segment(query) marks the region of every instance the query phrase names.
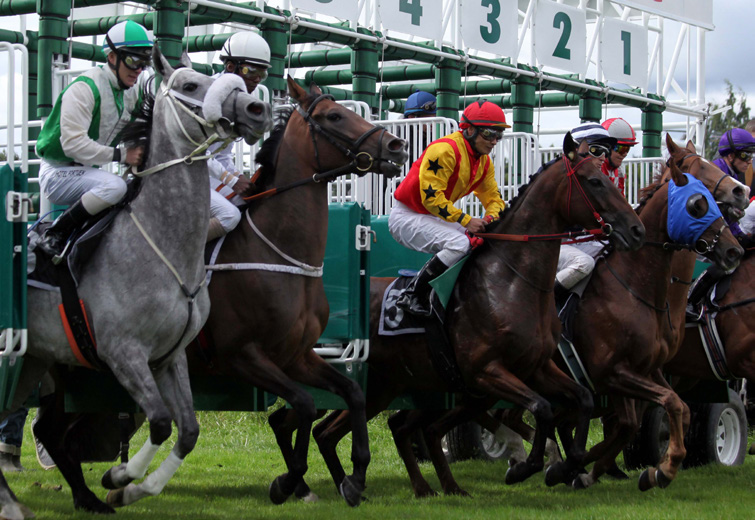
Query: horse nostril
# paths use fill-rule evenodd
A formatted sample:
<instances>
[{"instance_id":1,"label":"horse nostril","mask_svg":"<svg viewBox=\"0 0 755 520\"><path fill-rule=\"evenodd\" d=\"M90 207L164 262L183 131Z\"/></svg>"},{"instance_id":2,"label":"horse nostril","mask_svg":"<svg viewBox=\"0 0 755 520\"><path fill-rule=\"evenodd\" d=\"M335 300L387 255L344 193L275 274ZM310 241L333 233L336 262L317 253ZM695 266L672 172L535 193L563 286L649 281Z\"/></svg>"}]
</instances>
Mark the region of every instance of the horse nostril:
<instances>
[{"instance_id":1,"label":"horse nostril","mask_svg":"<svg viewBox=\"0 0 755 520\"><path fill-rule=\"evenodd\" d=\"M251 103L247 108L248 112L253 115L257 115L257 116L262 114L264 109L263 105L256 103Z\"/></svg>"},{"instance_id":2,"label":"horse nostril","mask_svg":"<svg viewBox=\"0 0 755 520\"><path fill-rule=\"evenodd\" d=\"M391 140L388 144L388 149L391 151L398 151L407 149L408 145L407 141L403 139L397 138Z\"/></svg>"}]
</instances>

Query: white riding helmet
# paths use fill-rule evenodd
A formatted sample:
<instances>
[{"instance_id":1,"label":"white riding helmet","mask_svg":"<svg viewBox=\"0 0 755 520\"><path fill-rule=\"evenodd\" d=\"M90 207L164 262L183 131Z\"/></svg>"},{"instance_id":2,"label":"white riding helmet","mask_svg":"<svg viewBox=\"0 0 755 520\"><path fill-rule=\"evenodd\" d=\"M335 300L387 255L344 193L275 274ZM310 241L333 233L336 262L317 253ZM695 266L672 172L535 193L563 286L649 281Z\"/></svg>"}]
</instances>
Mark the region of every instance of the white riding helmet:
<instances>
[{"instance_id":1,"label":"white riding helmet","mask_svg":"<svg viewBox=\"0 0 755 520\"><path fill-rule=\"evenodd\" d=\"M636 135L632 127L622 118L612 118L603 122L602 125L608 132L610 136L616 138L619 145L624 145L633 146L637 144Z\"/></svg>"},{"instance_id":2,"label":"white riding helmet","mask_svg":"<svg viewBox=\"0 0 755 520\"><path fill-rule=\"evenodd\" d=\"M263 37L256 33L250 31L248 32L238 32L233 34L225 43L222 48L220 58L223 63L230 60L239 63L248 63L266 69L270 67L270 62L271 52L269 46Z\"/></svg>"}]
</instances>

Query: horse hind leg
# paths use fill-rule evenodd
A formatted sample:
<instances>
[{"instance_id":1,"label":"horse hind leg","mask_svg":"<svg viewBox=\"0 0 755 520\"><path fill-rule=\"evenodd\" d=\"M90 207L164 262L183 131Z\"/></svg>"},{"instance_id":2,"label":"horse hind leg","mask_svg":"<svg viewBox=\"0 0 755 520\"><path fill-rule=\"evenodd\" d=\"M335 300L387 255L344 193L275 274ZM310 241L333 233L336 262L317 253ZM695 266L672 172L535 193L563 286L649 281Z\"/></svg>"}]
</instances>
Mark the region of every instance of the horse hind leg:
<instances>
[{"instance_id":1,"label":"horse hind leg","mask_svg":"<svg viewBox=\"0 0 755 520\"><path fill-rule=\"evenodd\" d=\"M108 503L116 507L128 505L148 496L158 496L182 464L186 456L193 450L199 435L199 427L194 412L185 355L182 351L174 359L173 364L158 371L155 379L157 387L165 403L164 409L169 412L167 416L167 435L161 421L155 429L149 411L147 415L150 420L150 437L136 455L126 463L110 470L103 477L103 485L116 486L108 495ZM161 463L157 470L149 474L138 486L131 481L142 478L160 446L170 435L171 417L176 421L178 432L177 442L166 459Z\"/></svg>"},{"instance_id":2,"label":"horse hind leg","mask_svg":"<svg viewBox=\"0 0 755 520\"><path fill-rule=\"evenodd\" d=\"M270 414L268 422L275 435L276 441L287 465L292 464L293 456L293 435L297 428L298 424L298 418L294 410L283 407ZM314 493L313 493L303 477L295 487L294 496L305 502L317 502L320 498ZM326 410L318 410L317 413L318 418L323 416Z\"/></svg>"},{"instance_id":3,"label":"horse hind leg","mask_svg":"<svg viewBox=\"0 0 755 520\"><path fill-rule=\"evenodd\" d=\"M367 467L370 461L369 438L367 434L367 417L365 397L363 391L356 382L340 373L319 356L310 350L302 363L291 370L291 377L303 383L335 393L345 401L348 408L351 421L351 461L354 468L352 474L343 478L339 486L339 492L350 506L358 506L362 501L362 494L366 486L367 472Z\"/></svg>"},{"instance_id":4,"label":"horse hind leg","mask_svg":"<svg viewBox=\"0 0 755 520\"><path fill-rule=\"evenodd\" d=\"M405 465L412 487L417 498L421 498L431 496L437 496L437 494L421 474L411 443L413 433L417 430L417 426L426 420L428 414L438 414L433 411L409 410L401 410L390 416L388 420L388 424L391 430L395 444L399 454ZM431 446L428 447L432 450Z\"/></svg>"}]
</instances>

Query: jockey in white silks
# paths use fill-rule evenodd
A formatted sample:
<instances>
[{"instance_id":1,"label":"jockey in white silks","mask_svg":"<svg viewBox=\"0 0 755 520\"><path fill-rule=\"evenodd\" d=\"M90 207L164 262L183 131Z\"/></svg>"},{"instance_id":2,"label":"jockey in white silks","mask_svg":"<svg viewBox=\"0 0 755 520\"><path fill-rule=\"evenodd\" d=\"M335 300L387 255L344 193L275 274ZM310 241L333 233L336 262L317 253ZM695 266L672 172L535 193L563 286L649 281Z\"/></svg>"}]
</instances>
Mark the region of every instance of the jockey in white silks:
<instances>
[{"instance_id":1,"label":"jockey in white silks","mask_svg":"<svg viewBox=\"0 0 755 520\"><path fill-rule=\"evenodd\" d=\"M222 143L216 143L209 148L208 153L217 153L208 163L210 174L210 220L207 239L209 241L227 234L239 223L241 215L236 203L242 202L240 197L250 188L251 182L236 168L232 148L232 144L217 152ZM232 35L223 46L220 57L224 64L224 71L219 75L236 74L243 80L249 93L253 92L259 83L267 77L267 70L270 65L270 49L266 41L259 35L253 32L239 32Z\"/></svg>"}]
</instances>

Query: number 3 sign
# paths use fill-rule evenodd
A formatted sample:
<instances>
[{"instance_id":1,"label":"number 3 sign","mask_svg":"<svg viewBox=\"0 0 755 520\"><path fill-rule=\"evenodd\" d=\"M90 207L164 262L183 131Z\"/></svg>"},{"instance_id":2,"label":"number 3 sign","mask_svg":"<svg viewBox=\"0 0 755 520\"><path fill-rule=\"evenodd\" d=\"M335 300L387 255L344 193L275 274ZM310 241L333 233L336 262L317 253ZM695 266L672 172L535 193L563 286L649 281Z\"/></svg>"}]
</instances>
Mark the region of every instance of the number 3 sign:
<instances>
[{"instance_id":1,"label":"number 3 sign","mask_svg":"<svg viewBox=\"0 0 755 520\"><path fill-rule=\"evenodd\" d=\"M461 33L467 47L507 57L516 56L518 51L518 0L462 0L461 7Z\"/></svg>"},{"instance_id":2,"label":"number 3 sign","mask_svg":"<svg viewBox=\"0 0 755 520\"><path fill-rule=\"evenodd\" d=\"M542 65L555 67L564 70L581 74L585 74L587 68L586 51L586 15L583 10L546 0L540 0L537 4L533 37L535 38L535 53L538 60Z\"/></svg>"}]
</instances>

